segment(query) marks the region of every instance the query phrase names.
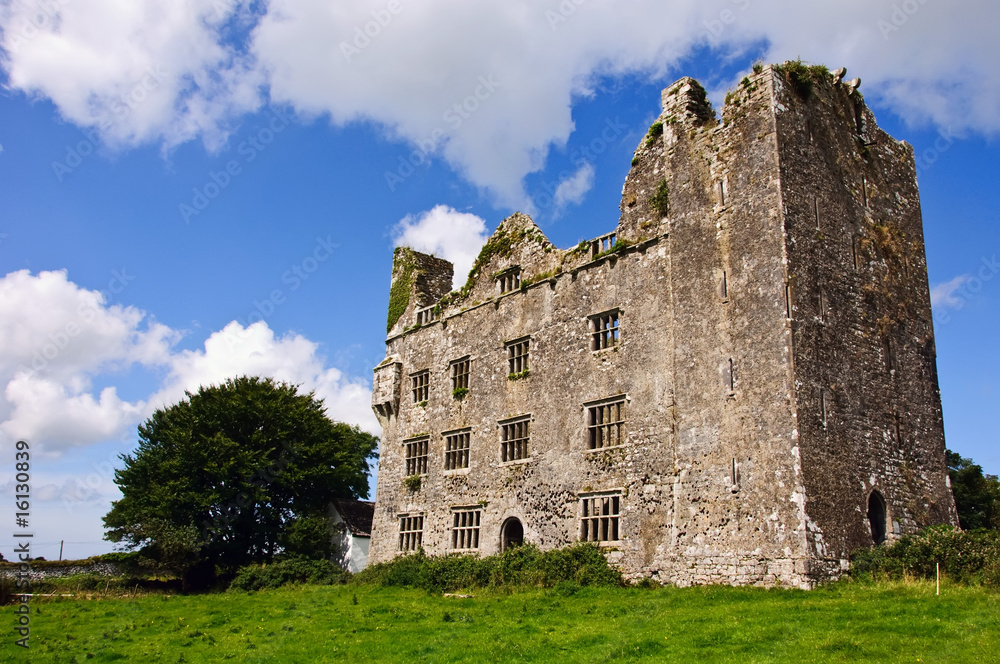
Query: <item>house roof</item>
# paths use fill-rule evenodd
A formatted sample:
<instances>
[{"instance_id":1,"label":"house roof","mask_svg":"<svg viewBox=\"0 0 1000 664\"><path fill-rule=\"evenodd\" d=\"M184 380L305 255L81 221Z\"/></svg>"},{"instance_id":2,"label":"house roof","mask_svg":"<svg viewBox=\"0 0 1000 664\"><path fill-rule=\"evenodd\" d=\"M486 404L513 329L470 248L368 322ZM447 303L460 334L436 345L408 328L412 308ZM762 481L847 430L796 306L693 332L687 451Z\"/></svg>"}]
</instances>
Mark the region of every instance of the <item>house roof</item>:
<instances>
[{"instance_id":1,"label":"house roof","mask_svg":"<svg viewBox=\"0 0 1000 664\"><path fill-rule=\"evenodd\" d=\"M375 502L342 499L334 500L335 507L353 536L360 537L370 537L374 513Z\"/></svg>"}]
</instances>

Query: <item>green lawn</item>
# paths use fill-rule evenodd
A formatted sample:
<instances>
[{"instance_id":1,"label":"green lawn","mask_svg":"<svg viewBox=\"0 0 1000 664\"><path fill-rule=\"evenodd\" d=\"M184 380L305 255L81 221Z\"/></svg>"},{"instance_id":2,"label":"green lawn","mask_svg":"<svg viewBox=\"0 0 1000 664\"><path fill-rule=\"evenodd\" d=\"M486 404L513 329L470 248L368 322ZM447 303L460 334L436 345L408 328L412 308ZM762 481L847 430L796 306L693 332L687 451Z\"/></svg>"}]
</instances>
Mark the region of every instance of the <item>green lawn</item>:
<instances>
[{"instance_id":1,"label":"green lawn","mask_svg":"<svg viewBox=\"0 0 1000 664\"><path fill-rule=\"evenodd\" d=\"M15 646L13 606L2 607L1 662L214 662L229 659L242 662L630 662L634 661L721 662L1000 662L1000 592L950 585L936 598L933 583L867 585L842 583L810 592L723 587L643 589L560 588L506 593L477 591L473 599L445 598L418 590L348 586L295 588L249 594L228 593L193 596L150 596L134 599L84 599L37 601L32 610L30 652Z\"/></svg>"}]
</instances>

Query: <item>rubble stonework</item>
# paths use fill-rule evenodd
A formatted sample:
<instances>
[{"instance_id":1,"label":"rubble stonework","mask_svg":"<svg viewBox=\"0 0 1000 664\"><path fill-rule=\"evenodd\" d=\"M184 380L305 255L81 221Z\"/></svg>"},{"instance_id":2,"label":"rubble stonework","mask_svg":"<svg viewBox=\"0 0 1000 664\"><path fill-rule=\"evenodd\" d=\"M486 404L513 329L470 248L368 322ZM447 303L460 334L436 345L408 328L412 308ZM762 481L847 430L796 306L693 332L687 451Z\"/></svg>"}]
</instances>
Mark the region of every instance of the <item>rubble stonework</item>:
<instances>
[{"instance_id":1,"label":"rubble stonework","mask_svg":"<svg viewBox=\"0 0 1000 664\"><path fill-rule=\"evenodd\" d=\"M663 113L639 145L623 190L619 224L611 235L564 251L553 246L529 217L518 213L502 222L483 250L462 290L446 294L451 264L406 248L396 252L386 358L375 370L373 405L383 428L370 561L379 563L400 554L401 516L421 516L419 545L430 555L455 552L457 511L476 511L474 551L487 556L520 539L547 549L594 537L584 511L595 504L619 507L614 529L596 537L627 578L647 577L680 585L711 583L811 586L845 571L850 551L939 523L958 524L946 471L943 427L921 218L912 148L880 130L856 87L820 69L788 63L760 68L729 94L720 122L697 81L685 78L663 91ZM591 406L624 403L621 436L591 450ZM528 457L503 461L504 423L528 418ZM447 468L446 434L469 432L468 467ZM599 314L617 311L618 332L602 350L593 337ZM512 374L508 343L528 340L528 371ZM452 362L469 359L468 391L453 390ZM406 463L407 442L426 440L426 467ZM415 373L427 371L427 394L413 391Z\"/></svg>"}]
</instances>

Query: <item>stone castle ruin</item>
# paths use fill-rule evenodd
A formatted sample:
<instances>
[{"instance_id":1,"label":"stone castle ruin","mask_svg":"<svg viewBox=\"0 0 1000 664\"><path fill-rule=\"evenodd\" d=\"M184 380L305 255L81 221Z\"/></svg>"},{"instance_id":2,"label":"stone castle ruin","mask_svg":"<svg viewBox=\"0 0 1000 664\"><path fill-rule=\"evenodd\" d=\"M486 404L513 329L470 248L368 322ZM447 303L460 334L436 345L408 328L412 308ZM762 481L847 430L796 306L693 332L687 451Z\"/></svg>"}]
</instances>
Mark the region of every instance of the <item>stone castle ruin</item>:
<instances>
[{"instance_id":1,"label":"stone castle ruin","mask_svg":"<svg viewBox=\"0 0 1000 664\"><path fill-rule=\"evenodd\" d=\"M758 68L728 95L720 123L700 84L685 77L662 92L662 113L638 147L623 189L620 220L614 231L565 251L552 245L529 217L518 213L503 221L483 248L463 288L451 293L452 264L403 247L394 254L385 360L375 369L373 403L383 431L370 560L377 563L422 547L429 554L465 552L492 554L525 541L547 550L579 541L596 541L626 576L682 585L712 583L811 586L846 570L849 553L939 523L958 524L948 480L920 207L912 148L880 130L854 82L843 81L844 72L792 63Z\"/></svg>"}]
</instances>

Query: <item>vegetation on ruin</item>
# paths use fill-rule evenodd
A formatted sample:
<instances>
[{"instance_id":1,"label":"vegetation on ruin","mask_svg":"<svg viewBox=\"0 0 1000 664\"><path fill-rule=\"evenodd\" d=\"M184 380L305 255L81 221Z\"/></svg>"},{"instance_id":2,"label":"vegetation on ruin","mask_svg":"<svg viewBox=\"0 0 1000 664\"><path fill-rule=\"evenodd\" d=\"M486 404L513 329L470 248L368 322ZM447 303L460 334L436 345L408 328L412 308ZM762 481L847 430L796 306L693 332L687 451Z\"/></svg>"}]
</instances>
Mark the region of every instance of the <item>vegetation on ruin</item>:
<instances>
[{"instance_id":1,"label":"vegetation on ruin","mask_svg":"<svg viewBox=\"0 0 1000 664\"><path fill-rule=\"evenodd\" d=\"M811 65L799 59L787 61L774 67L775 71L779 74L799 97L805 100L811 97L815 84L821 81L829 79L830 73L827 67L823 65Z\"/></svg>"},{"instance_id":2,"label":"vegetation on ruin","mask_svg":"<svg viewBox=\"0 0 1000 664\"><path fill-rule=\"evenodd\" d=\"M405 311L409 303L413 282L414 265L411 256L409 260L401 258L404 254L408 254L408 250L402 247L397 247L394 254L394 261L400 262L399 274L393 281L390 291L386 333L388 334Z\"/></svg>"},{"instance_id":3,"label":"vegetation on ruin","mask_svg":"<svg viewBox=\"0 0 1000 664\"><path fill-rule=\"evenodd\" d=\"M419 588L358 585L293 586L275 590L183 596L162 594L123 598L95 593L94 598L38 599L32 603L30 657L34 663L134 661L139 662L404 662L736 662L993 662L1000 647L1000 594L989 589L955 586L946 580L938 597L931 582L840 583L812 591L720 587L654 588L582 587L570 581L546 588L474 590L471 597L446 596ZM29 654L14 645L12 636L0 641L0 661L20 662ZM14 606L2 607L4 623L12 624Z\"/></svg>"},{"instance_id":4,"label":"vegetation on ruin","mask_svg":"<svg viewBox=\"0 0 1000 664\"><path fill-rule=\"evenodd\" d=\"M646 136L646 146L651 147L662 134L664 130L664 126L662 122L658 121L652 124L649 129Z\"/></svg>"},{"instance_id":5,"label":"vegetation on ruin","mask_svg":"<svg viewBox=\"0 0 1000 664\"><path fill-rule=\"evenodd\" d=\"M662 179L658 184L655 193L649 199L649 203L651 208L663 217L667 216L669 209L669 187L666 179Z\"/></svg>"},{"instance_id":6,"label":"vegetation on ruin","mask_svg":"<svg viewBox=\"0 0 1000 664\"><path fill-rule=\"evenodd\" d=\"M453 399L461 400L469 393L469 389L464 387L455 388L452 392Z\"/></svg>"},{"instance_id":7,"label":"vegetation on ruin","mask_svg":"<svg viewBox=\"0 0 1000 664\"><path fill-rule=\"evenodd\" d=\"M508 380L515 381L527 378L530 374L530 370L526 369L520 372L512 373L508 374Z\"/></svg>"},{"instance_id":8,"label":"vegetation on ruin","mask_svg":"<svg viewBox=\"0 0 1000 664\"><path fill-rule=\"evenodd\" d=\"M418 474L403 477L402 484L405 489L411 492L416 492L420 490L421 486L421 476Z\"/></svg>"},{"instance_id":9,"label":"vegetation on ruin","mask_svg":"<svg viewBox=\"0 0 1000 664\"><path fill-rule=\"evenodd\" d=\"M592 260L597 260L605 257L606 256L618 253L633 245L633 243L627 240L622 240L616 239L613 245L607 250L600 252L593 257Z\"/></svg>"},{"instance_id":10,"label":"vegetation on ruin","mask_svg":"<svg viewBox=\"0 0 1000 664\"><path fill-rule=\"evenodd\" d=\"M539 273L530 277L525 278L521 280L520 287L522 291L526 289L533 284L541 282L556 276L562 273L563 269L561 265L560 265L550 270Z\"/></svg>"}]
</instances>

